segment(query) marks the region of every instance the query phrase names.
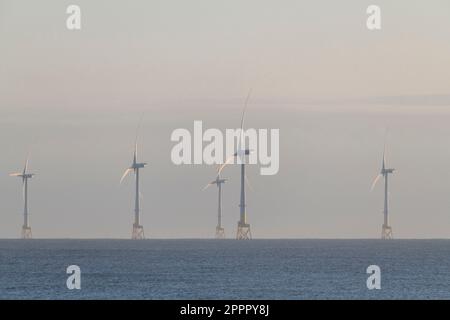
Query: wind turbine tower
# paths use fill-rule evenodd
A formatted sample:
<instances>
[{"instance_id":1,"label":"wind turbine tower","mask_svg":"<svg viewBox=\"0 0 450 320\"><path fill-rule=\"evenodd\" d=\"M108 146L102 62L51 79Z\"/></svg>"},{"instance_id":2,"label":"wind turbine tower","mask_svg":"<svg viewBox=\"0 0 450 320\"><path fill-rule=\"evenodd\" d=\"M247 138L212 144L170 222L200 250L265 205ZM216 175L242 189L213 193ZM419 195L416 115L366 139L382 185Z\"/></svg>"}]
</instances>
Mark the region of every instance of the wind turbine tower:
<instances>
[{"instance_id":1,"label":"wind turbine tower","mask_svg":"<svg viewBox=\"0 0 450 320\"><path fill-rule=\"evenodd\" d=\"M135 175L135 201L134 220L132 232L132 239L134 240L145 239L144 233L144 229L140 222L140 186L139 182L140 174L140 169L144 168L148 163L141 163L137 162L137 138L136 140L132 165L125 171L120 181L121 184L123 180L132 170Z\"/></svg>"},{"instance_id":2,"label":"wind turbine tower","mask_svg":"<svg viewBox=\"0 0 450 320\"><path fill-rule=\"evenodd\" d=\"M225 237L225 232L223 227L222 226L222 184L223 184L228 180L226 179L222 179L220 178L220 174L218 174L215 180L211 181L203 190L207 189L210 186L215 184L218 188L218 220L216 228L216 232L215 235L216 239L224 239Z\"/></svg>"},{"instance_id":3,"label":"wind turbine tower","mask_svg":"<svg viewBox=\"0 0 450 320\"><path fill-rule=\"evenodd\" d=\"M237 230L236 239L241 240L248 240L252 238L251 233L250 225L247 221L246 210L245 185L245 163L241 163L241 180L240 203L239 205L240 209L240 220L238 221L238 225ZM245 155L249 155L249 150L245 150Z\"/></svg>"},{"instance_id":4,"label":"wind turbine tower","mask_svg":"<svg viewBox=\"0 0 450 320\"><path fill-rule=\"evenodd\" d=\"M387 168L386 163L386 142L385 144L383 154L382 164L380 172L375 179L372 185L372 189L374 188L379 178L384 177L384 207L383 211L384 219L382 226L381 239L393 239L393 235L392 228L389 224L388 196L389 195L388 188L388 182L389 174L393 173L395 169L391 168Z\"/></svg>"},{"instance_id":5,"label":"wind turbine tower","mask_svg":"<svg viewBox=\"0 0 450 320\"><path fill-rule=\"evenodd\" d=\"M249 155L251 151L245 147L244 123L245 113L251 93L251 89L247 96L244 107L241 120L240 136L236 153L227 159L227 160L219 169L219 174L228 163L234 158L239 159L238 163L242 164L241 165L241 177L240 200L239 206L240 208L240 218L238 222L237 227L236 240L250 240L252 237L251 233L250 224L247 222L246 209L245 182L246 184L245 163L245 156Z\"/></svg>"},{"instance_id":6,"label":"wind turbine tower","mask_svg":"<svg viewBox=\"0 0 450 320\"><path fill-rule=\"evenodd\" d=\"M23 189L24 209L24 222L22 227L21 238L24 239L31 239L32 237L32 233L31 228L29 223L28 200L28 179L30 179L36 174L30 173L28 171L28 161L29 163L28 156L27 157L23 171L20 173L13 173L9 175L12 176L22 178Z\"/></svg>"}]
</instances>

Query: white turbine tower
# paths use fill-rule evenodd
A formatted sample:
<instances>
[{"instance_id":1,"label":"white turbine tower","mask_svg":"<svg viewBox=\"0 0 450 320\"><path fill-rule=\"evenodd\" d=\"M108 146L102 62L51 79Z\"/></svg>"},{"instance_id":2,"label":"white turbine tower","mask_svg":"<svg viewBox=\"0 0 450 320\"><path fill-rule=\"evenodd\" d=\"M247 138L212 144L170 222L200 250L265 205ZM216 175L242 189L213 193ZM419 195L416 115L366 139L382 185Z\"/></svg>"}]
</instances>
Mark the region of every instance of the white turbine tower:
<instances>
[{"instance_id":1,"label":"white turbine tower","mask_svg":"<svg viewBox=\"0 0 450 320\"><path fill-rule=\"evenodd\" d=\"M13 173L9 175L12 176L22 178L23 189L24 209L24 222L22 227L21 238L24 239L31 239L32 237L32 233L31 228L29 223L28 200L28 179L30 179L36 174L30 173L28 171L29 156L27 154L27 156L23 170L21 173Z\"/></svg>"},{"instance_id":2,"label":"white turbine tower","mask_svg":"<svg viewBox=\"0 0 450 320\"><path fill-rule=\"evenodd\" d=\"M240 203L239 205L240 209L240 218L238 222L237 227L236 239L241 240L248 240L252 238L250 224L247 222L246 209L245 184L248 183L247 178L245 172L245 157L251 153L251 150L245 148L244 120L249 99L251 94L251 89L246 98L241 120L240 137L238 143L237 151L222 164L218 171L220 175L220 173L226 165L230 163L234 158L238 158L241 165L241 180Z\"/></svg>"},{"instance_id":3,"label":"white turbine tower","mask_svg":"<svg viewBox=\"0 0 450 320\"><path fill-rule=\"evenodd\" d=\"M218 239L224 239L225 237L225 232L223 227L222 226L222 184L223 184L228 180L226 179L221 179L220 174L221 173L218 173L215 180L212 181L205 186L203 190L205 190L209 187L213 185L217 185L218 189L218 220L216 228L216 233L215 237Z\"/></svg>"},{"instance_id":4,"label":"white turbine tower","mask_svg":"<svg viewBox=\"0 0 450 320\"><path fill-rule=\"evenodd\" d=\"M134 150L133 159L131 166L126 170L121 178L120 184L128 174L133 171L135 175L135 209L134 211L135 215L132 232L132 239L136 240L145 238L143 225L140 224L140 192L139 177L140 169L144 168L148 163L141 163L137 162L137 151L138 147L137 142L137 134L136 137L135 146Z\"/></svg>"},{"instance_id":5,"label":"white turbine tower","mask_svg":"<svg viewBox=\"0 0 450 320\"><path fill-rule=\"evenodd\" d=\"M383 221L381 237L383 239L393 239L393 235L392 228L389 224L388 205L388 194L389 196L388 187L388 176L393 173L395 169L391 168L387 168L386 163L386 141L384 145L382 163L381 170L379 174L375 178L372 184L371 190L373 190L379 179L382 177L384 178L384 208L383 212L384 216L384 221Z\"/></svg>"}]
</instances>

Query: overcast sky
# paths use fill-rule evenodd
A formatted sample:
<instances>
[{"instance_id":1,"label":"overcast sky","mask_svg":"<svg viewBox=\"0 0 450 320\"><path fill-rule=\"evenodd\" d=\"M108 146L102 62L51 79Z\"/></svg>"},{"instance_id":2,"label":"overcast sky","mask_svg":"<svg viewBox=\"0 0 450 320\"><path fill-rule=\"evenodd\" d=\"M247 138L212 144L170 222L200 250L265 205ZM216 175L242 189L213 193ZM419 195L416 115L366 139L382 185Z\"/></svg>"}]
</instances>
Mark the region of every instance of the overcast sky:
<instances>
[{"instance_id":1,"label":"overcast sky","mask_svg":"<svg viewBox=\"0 0 450 320\"><path fill-rule=\"evenodd\" d=\"M202 192L204 185L214 177L214 168L206 165L176 166L170 160L172 130L179 128L193 129L193 120L203 120L205 128L238 128L244 98L251 87L253 91L245 122L248 128L280 128L280 172L273 176L260 176L258 166L250 166L248 172L254 191L248 191L248 216L254 238L374 238L380 236L382 220L382 185L370 192L371 182L380 169L385 128L389 126L388 165L397 169L391 180L391 224L396 238L450 238L450 232L450 40L450 2L446 0L418 1L322 1L217 1L203 0L181 1L12 1L0 0L0 234L0 238L19 237L22 220L21 180L7 175L22 169L27 152L31 148L30 170L38 174L29 183L31 223L34 237L130 238L133 217L133 186L131 178L119 187L120 174L131 164L135 131L142 113L144 117L140 134L140 159L150 164L142 172L142 218L147 238L213 237L215 231L217 195L214 187ZM239 167L230 165L223 173L230 181L223 187L224 227L228 237L234 237L239 213ZM66 27L66 7L78 3L82 13L82 30L70 32ZM382 30L369 32L366 27L366 7L375 3L381 7Z\"/></svg>"}]
</instances>

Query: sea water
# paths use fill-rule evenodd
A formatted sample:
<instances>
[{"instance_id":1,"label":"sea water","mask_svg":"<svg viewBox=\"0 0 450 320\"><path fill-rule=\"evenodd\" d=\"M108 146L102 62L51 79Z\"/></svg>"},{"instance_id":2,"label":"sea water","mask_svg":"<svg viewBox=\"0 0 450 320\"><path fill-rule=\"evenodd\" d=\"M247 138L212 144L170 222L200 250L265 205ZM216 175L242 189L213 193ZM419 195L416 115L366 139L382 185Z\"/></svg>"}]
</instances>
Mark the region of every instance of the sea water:
<instances>
[{"instance_id":1,"label":"sea water","mask_svg":"<svg viewBox=\"0 0 450 320\"><path fill-rule=\"evenodd\" d=\"M257 240L247 241L225 240L145 240L141 241L121 240L0 240L0 298L5 299L405 299L450 299L450 240ZM381 289L368 290L366 282L369 276L366 272L369 265L378 265L381 271ZM69 290L66 284L69 275L66 271L69 265L78 265L81 271L81 289Z\"/></svg>"}]
</instances>

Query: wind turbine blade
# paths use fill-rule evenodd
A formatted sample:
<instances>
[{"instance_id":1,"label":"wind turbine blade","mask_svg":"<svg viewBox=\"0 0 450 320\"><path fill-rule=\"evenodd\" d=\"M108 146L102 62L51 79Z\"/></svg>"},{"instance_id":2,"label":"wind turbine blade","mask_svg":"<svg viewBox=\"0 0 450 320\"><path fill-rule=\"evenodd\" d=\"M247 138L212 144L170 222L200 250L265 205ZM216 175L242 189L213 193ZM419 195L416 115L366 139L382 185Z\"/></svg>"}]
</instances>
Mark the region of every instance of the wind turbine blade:
<instances>
[{"instance_id":1,"label":"wind turbine blade","mask_svg":"<svg viewBox=\"0 0 450 320\"><path fill-rule=\"evenodd\" d=\"M375 178L373 182L370 190L372 191L380 178L382 175L380 174L378 174Z\"/></svg>"},{"instance_id":2,"label":"wind turbine blade","mask_svg":"<svg viewBox=\"0 0 450 320\"><path fill-rule=\"evenodd\" d=\"M131 168L128 168L124 173L120 180L120 184L119 182L120 185L125 178L132 170Z\"/></svg>"},{"instance_id":3,"label":"wind turbine blade","mask_svg":"<svg viewBox=\"0 0 450 320\"><path fill-rule=\"evenodd\" d=\"M242 113L240 130L240 136L238 150L242 150L245 143L244 138L244 124L245 114L248 104L251 95L252 89L251 87L246 98L243 111Z\"/></svg>"},{"instance_id":4,"label":"wind turbine blade","mask_svg":"<svg viewBox=\"0 0 450 320\"><path fill-rule=\"evenodd\" d=\"M26 159L23 171L23 175L25 175L27 171L28 167L29 159L29 154L28 152Z\"/></svg>"},{"instance_id":5,"label":"wind turbine blade","mask_svg":"<svg viewBox=\"0 0 450 320\"><path fill-rule=\"evenodd\" d=\"M251 183L250 182L250 181L247 176L247 174L245 174L244 179L245 177L245 181L251 191L254 192L254 189Z\"/></svg>"},{"instance_id":6,"label":"wind turbine blade","mask_svg":"<svg viewBox=\"0 0 450 320\"><path fill-rule=\"evenodd\" d=\"M386 162L387 146L387 141L389 128L387 127L386 126L384 142L383 155L382 169L384 170L386 167Z\"/></svg>"},{"instance_id":7,"label":"wind turbine blade","mask_svg":"<svg viewBox=\"0 0 450 320\"><path fill-rule=\"evenodd\" d=\"M246 98L243 111L241 121L241 129L243 129L244 125L244 120L245 114L248 104L251 94L252 90L252 89L251 87Z\"/></svg>"},{"instance_id":8,"label":"wind turbine blade","mask_svg":"<svg viewBox=\"0 0 450 320\"><path fill-rule=\"evenodd\" d=\"M141 125L143 120L144 114L145 113L142 113L138 123L138 125L136 129L135 144L134 154L133 158L133 162L134 164L137 163L137 158L138 142L138 138Z\"/></svg>"},{"instance_id":9,"label":"wind turbine blade","mask_svg":"<svg viewBox=\"0 0 450 320\"><path fill-rule=\"evenodd\" d=\"M221 172L225 167L226 166L230 163L231 163L231 159L232 161L235 156L233 155L231 156L226 160L224 164L220 165L217 171L219 176Z\"/></svg>"},{"instance_id":10,"label":"wind turbine blade","mask_svg":"<svg viewBox=\"0 0 450 320\"><path fill-rule=\"evenodd\" d=\"M203 191L209 188L212 184L213 183L209 183L201 190Z\"/></svg>"},{"instance_id":11,"label":"wind turbine blade","mask_svg":"<svg viewBox=\"0 0 450 320\"><path fill-rule=\"evenodd\" d=\"M23 174L21 173L12 173L8 175L14 177L20 176Z\"/></svg>"},{"instance_id":12,"label":"wind turbine blade","mask_svg":"<svg viewBox=\"0 0 450 320\"><path fill-rule=\"evenodd\" d=\"M22 182L23 186L22 187L22 194L24 201L25 199L25 181L23 178Z\"/></svg>"}]
</instances>

